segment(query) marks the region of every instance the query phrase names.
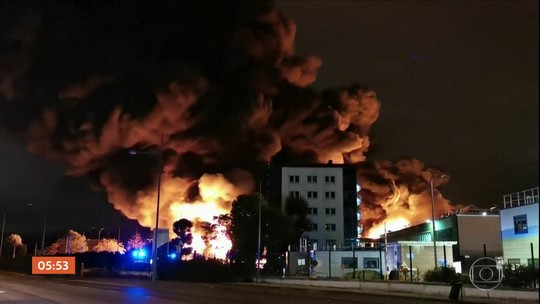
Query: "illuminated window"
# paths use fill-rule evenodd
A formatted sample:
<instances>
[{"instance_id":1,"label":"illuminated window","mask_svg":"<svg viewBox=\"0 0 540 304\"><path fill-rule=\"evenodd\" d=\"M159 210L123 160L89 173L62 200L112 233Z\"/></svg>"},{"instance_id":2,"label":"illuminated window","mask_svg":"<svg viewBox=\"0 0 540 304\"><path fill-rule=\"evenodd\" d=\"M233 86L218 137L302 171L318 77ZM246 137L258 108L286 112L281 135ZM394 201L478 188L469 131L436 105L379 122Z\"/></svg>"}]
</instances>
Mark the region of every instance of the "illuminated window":
<instances>
[{"instance_id":1,"label":"illuminated window","mask_svg":"<svg viewBox=\"0 0 540 304\"><path fill-rule=\"evenodd\" d=\"M317 183L317 176L307 176L307 179L308 183Z\"/></svg>"},{"instance_id":2,"label":"illuminated window","mask_svg":"<svg viewBox=\"0 0 540 304\"><path fill-rule=\"evenodd\" d=\"M328 223L326 224L325 225L325 230L328 231L335 231L336 229L336 224Z\"/></svg>"},{"instance_id":3,"label":"illuminated window","mask_svg":"<svg viewBox=\"0 0 540 304\"><path fill-rule=\"evenodd\" d=\"M527 220L527 216L524 214L522 215L520 215L514 216L514 228L515 234L527 234L528 232Z\"/></svg>"}]
</instances>

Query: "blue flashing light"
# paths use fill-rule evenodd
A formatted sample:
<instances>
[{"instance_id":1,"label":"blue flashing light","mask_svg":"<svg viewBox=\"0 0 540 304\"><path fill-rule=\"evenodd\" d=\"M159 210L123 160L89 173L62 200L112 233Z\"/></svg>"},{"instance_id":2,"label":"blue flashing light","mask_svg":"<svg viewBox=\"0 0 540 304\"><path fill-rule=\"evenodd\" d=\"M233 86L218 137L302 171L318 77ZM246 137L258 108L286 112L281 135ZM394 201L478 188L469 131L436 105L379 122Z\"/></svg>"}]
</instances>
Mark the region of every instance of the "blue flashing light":
<instances>
[{"instance_id":1,"label":"blue flashing light","mask_svg":"<svg viewBox=\"0 0 540 304\"><path fill-rule=\"evenodd\" d=\"M169 253L169 258L174 259L176 259L177 255L176 253L171 253L170 255Z\"/></svg>"},{"instance_id":2,"label":"blue flashing light","mask_svg":"<svg viewBox=\"0 0 540 304\"><path fill-rule=\"evenodd\" d=\"M144 250L140 249L138 250L136 250L132 252L132 256L136 259L144 259L142 258L146 257L146 252Z\"/></svg>"}]
</instances>

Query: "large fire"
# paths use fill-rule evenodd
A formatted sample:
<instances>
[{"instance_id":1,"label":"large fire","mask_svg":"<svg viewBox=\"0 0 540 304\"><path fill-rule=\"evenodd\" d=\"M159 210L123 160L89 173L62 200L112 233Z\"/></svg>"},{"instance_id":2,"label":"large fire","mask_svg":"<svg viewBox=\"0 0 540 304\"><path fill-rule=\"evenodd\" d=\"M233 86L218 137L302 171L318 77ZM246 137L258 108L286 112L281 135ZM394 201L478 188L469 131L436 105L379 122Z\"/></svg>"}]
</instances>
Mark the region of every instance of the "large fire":
<instances>
[{"instance_id":1,"label":"large fire","mask_svg":"<svg viewBox=\"0 0 540 304\"><path fill-rule=\"evenodd\" d=\"M364 229L363 236L371 238L380 238L385 232L401 230L406 227L424 222L432 217L432 206L435 206L434 212L436 217L456 208L436 189L449 181L447 174L444 178L436 178L441 175L441 171L426 167L423 163L415 159L402 159L394 164L387 162L376 163L371 167L365 166L358 169L358 181L361 186L360 196L363 198L360 207ZM430 183L433 179L434 195L434 204L432 204Z\"/></svg>"},{"instance_id":2,"label":"large fire","mask_svg":"<svg viewBox=\"0 0 540 304\"><path fill-rule=\"evenodd\" d=\"M212 175L208 174L203 175L198 181L192 181L178 177L174 178L164 174L162 178L160 196L159 229L169 229L171 239L176 237L172 231L173 223L182 218L187 219L193 223L191 230L193 241L190 247L196 252L206 257L225 259L232 245L226 234L225 227L219 226L215 218L220 215L229 213L232 207L232 203L236 197L249 191L233 185L221 174ZM122 204L126 198L120 196L128 194L122 192L122 189L114 189L110 188L108 192L110 201L120 210L129 217L137 219L141 225L148 227L155 227L155 221L157 198L157 188L137 192L134 198L135 204L131 205ZM203 227L205 223L216 226L215 231L216 235L209 240ZM192 186L197 187L199 195L192 201L187 192Z\"/></svg>"},{"instance_id":3,"label":"large fire","mask_svg":"<svg viewBox=\"0 0 540 304\"><path fill-rule=\"evenodd\" d=\"M171 229L175 221L186 219L192 222L193 249L208 257L224 258L231 245L222 227L217 227L215 237L209 239L204 233L205 224L215 224L214 217L229 212L236 196L253 191L252 165L271 162L275 156L295 162L310 163L347 163L359 166L358 181L362 188L363 234L380 235L384 222L390 231L429 218L430 207L426 184L432 171L413 161L394 164L378 163L372 168L366 168L365 153L370 146L369 131L379 114L380 104L374 91L359 85L330 89L320 93L311 88L322 60L314 56L298 56L294 48L296 24L264 0L251 3L222 1L173 1L143 2L128 9L113 2L104 9L91 2L40 6L18 12L21 18L10 34L1 36L0 63L0 118L7 130L26 130L29 151L69 164L67 175L90 178L95 186L105 190L111 203L128 218L135 219L143 226L154 228L157 197L158 168L163 168L160 196L159 228ZM161 157L127 153L132 150L161 151ZM437 207L442 208L449 203L437 194Z\"/></svg>"}]
</instances>

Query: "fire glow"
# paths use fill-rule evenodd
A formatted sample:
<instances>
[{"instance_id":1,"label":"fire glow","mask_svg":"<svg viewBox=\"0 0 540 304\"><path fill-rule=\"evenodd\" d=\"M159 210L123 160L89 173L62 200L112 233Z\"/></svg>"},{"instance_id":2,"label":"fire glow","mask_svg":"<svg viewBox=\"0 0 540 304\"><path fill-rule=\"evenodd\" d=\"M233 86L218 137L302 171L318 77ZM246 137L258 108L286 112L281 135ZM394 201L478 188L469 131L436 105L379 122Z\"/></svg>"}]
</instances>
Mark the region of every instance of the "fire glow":
<instances>
[{"instance_id":1,"label":"fire glow","mask_svg":"<svg viewBox=\"0 0 540 304\"><path fill-rule=\"evenodd\" d=\"M358 182L364 191L360 206L365 234L376 235L385 221L392 230L424 219L431 213L425 182L432 172L418 162L376 163L374 168L359 168L367 163L365 155L370 145L369 131L379 116L380 103L374 90L360 85L332 88L318 94L311 86L316 80L322 60L313 55L296 55L294 46L297 25L280 11L262 1L246 6L243 2L211 1L212 5L201 1L143 2L126 10L121 5L122 22L110 17L112 12L85 2L88 7L75 4L71 9L80 17L75 20L52 5L36 7L45 25L21 21L21 28L14 29L5 48L0 51L8 65L0 65L0 73L7 81L0 80L1 110L17 118L16 125L26 130L28 150L49 159L63 161L68 164L67 174L76 177L88 177L96 188L105 190L110 203L125 216L151 228L155 225L158 167L163 169L160 194L159 227L172 230L173 223L181 219L192 221L193 250L207 257L224 258L231 245L223 227L216 227L213 236L205 235L204 227L216 224L214 217L230 212L234 198L253 191L252 173L237 168L254 168L256 164L269 163L276 155L295 162L349 164L358 166ZM155 155L131 155L125 151L142 149L161 151L158 165ZM144 35L140 35L141 26L131 26L130 20L138 20L145 15ZM437 205L442 208L449 203L437 194ZM230 10L237 12L238 20L231 20Z\"/></svg>"}]
</instances>

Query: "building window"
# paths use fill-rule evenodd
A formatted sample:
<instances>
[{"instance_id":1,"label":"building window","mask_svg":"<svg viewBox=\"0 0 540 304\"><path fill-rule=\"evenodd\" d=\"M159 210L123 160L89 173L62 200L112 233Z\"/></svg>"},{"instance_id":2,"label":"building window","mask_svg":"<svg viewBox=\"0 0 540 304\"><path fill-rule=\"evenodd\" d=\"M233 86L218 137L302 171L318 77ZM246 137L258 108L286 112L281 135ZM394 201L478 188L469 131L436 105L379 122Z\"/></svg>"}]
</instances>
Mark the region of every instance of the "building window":
<instances>
[{"instance_id":1,"label":"building window","mask_svg":"<svg viewBox=\"0 0 540 304\"><path fill-rule=\"evenodd\" d=\"M539 259L535 258L534 261L534 266L537 270L539 267ZM532 261L533 263L532 259L528 258L530 259L527 259L527 264L528 266L532 266Z\"/></svg>"},{"instance_id":2,"label":"building window","mask_svg":"<svg viewBox=\"0 0 540 304\"><path fill-rule=\"evenodd\" d=\"M298 191L290 191L290 197L297 198L301 197L300 196L300 192Z\"/></svg>"},{"instance_id":3,"label":"building window","mask_svg":"<svg viewBox=\"0 0 540 304\"><path fill-rule=\"evenodd\" d=\"M325 230L328 231L335 231L336 229L336 224L328 223L326 224L325 225Z\"/></svg>"},{"instance_id":4,"label":"building window","mask_svg":"<svg viewBox=\"0 0 540 304\"><path fill-rule=\"evenodd\" d=\"M311 198L316 199L318 196L316 191L308 191L308 198Z\"/></svg>"},{"instance_id":5,"label":"building window","mask_svg":"<svg viewBox=\"0 0 540 304\"><path fill-rule=\"evenodd\" d=\"M508 264L511 265L520 265L520 259L508 259Z\"/></svg>"},{"instance_id":6,"label":"building window","mask_svg":"<svg viewBox=\"0 0 540 304\"><path fill-rule=\"evenodd\" d=\"M337 241L332 239L327 239L326 241L326 245L329 246L335 246L337 243Z\"/></svg>"},{"instance_id":7,"label":"building window","mask_svg":"<svg viewBox=\"0 0 540 304\"><path fill-rule=\"evenodd\" d=\"M290 175L289 177L289 181L292 183L299 183L299 176L295 175Z\"/></svg>"},{"instance_id":8,"label":"building window","mask_svg":"<svg viewBox=\"0 0 540 304\"><path fill-rule=\"evenodd\" d=\"M335 199L335 192L331 191L327 191L326 193L325 191L325 198L328 199Z\"/></svg>"},{"instance_id":9,"label":"building window","mask_svg":"<svg viewBox=\"0 0 540 304\"><path fill-rule=\"evenodd\" d=\"M335 176L325 176L325 182L328 183L335 183Z\"/></svg>"},{"instance_id":10,"label":"building window","mask_svg":"<svg viewBox=\"0 0 540 304\"><path fill-rule=\"evenodd\" d=\"M342 257L341 263L343 266L343 268L358 268L357 261L358 259L355 257Z\"/></svg>"},{"instance_id":11,"label":"building window","mask_svg":"<svg viewBox=\"0 0 540 304\"><path fill-rule=\"evenodd\" d=\"M318 229L318 224L316 223L311 223L310 228L311 226L311 231L317 231Z\"/></svg>"},{"instance_id":12,"label":"building window","mask_svg":"<svg viewBox=\"0 0 540 304\"><path fill-rule=\"evenodd\" d=\"M307 176L307 179L308 183L317 183L317 176Z\"/></svg>"},{"instance_id":13,"label":"building window","mask_svg":"<svg viewBox=\"0 0 540 304\"><path fill-rule=\"evenodd\" d=\"M336 209L334 208L326 208L325 211L326 215L335 215L336 213Z\"/></svg>"},{"instance_id":14,"label":"building window","mask_svg":"<svg viewBox=\"0 0 540 304\"><path fill-rule=\"evenodd\" d=\"M524 214L522 215L520 215L514 216L514 228L515 234L527 234L528 232L527 220L527 216Z\"/></svg>"},{"instance_id":15,"label":"building window","mask_svg":"<svg viewBox=\"0 0 540 304\"><path fill-rule=\"evenodd\" d=\"M318 209L316 207L310 208L312 207L308 208L308 214L313 215L317 215L318 213Z\"/></svg>"},{"instance_id":16,"label":"building window","mask_svg":"<svg viewBox=\"0 0 540 304\"><path fill-rule=\"evenodd\" d=\"M379 258L373 258L365 257L367 258L363 258L364 269L378 269L379 267Z\"/></svg>"}]
</instances>

